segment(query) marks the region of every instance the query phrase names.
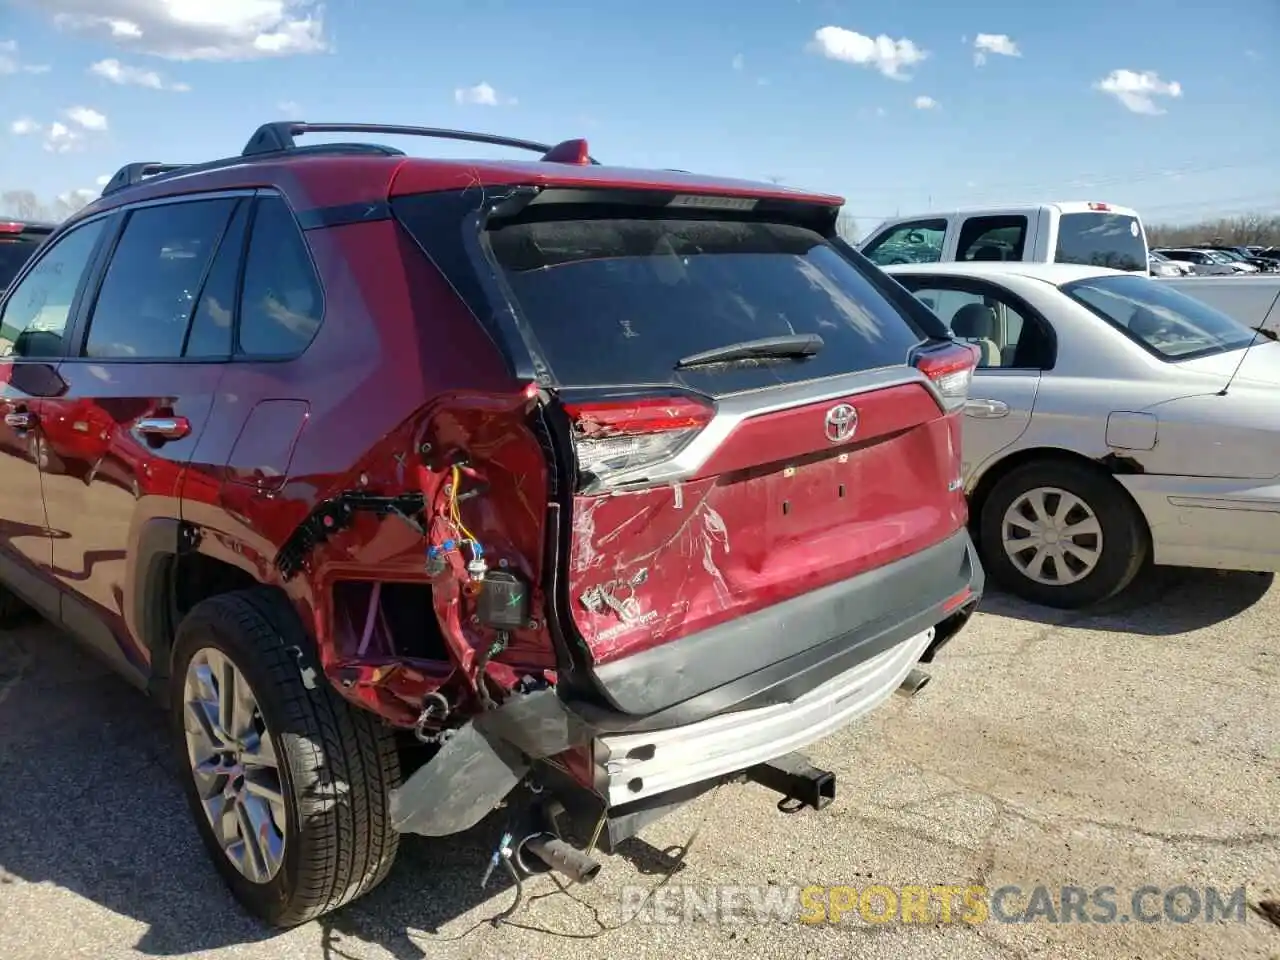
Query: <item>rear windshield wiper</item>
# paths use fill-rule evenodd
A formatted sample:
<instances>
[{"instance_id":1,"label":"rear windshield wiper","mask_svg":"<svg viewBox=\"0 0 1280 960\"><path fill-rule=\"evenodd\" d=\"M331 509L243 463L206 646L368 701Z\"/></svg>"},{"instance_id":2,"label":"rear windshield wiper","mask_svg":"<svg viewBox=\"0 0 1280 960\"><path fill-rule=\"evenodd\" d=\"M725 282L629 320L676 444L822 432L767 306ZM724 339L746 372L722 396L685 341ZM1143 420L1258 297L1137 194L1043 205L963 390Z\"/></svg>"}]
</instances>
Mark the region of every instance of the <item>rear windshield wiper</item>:
<instances>
[{"instance_id":1,"label":"rear windshield wiper","mask_svg":"<svg viewBox=\"0 0 1280 960\"><path fill-rule=\"evenodd\" d=\"M749 359L780 359L809 357L817 354L824 346L822 338L816 334L798 334L763 338L731 344L687 356L679 360L674 367L678 369Z\"/></svg>"}]
</instances>

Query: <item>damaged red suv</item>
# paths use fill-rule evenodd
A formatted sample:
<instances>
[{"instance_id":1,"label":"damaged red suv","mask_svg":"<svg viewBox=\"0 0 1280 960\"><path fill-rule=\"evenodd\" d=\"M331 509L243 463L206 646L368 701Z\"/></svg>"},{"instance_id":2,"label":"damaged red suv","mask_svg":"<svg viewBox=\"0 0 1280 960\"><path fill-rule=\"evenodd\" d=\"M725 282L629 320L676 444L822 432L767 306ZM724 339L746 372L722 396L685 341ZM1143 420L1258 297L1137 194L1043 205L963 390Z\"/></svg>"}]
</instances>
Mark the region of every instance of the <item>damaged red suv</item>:
<instances>
[{"instance_id":1,"label":"damaged red suv","mask_svg":"<svg viewBox=\"0 0 1280 960\"><path fill-rule=\"evenodd\" d=\"M966 623L983 590L960 481L960 418L976 358L923 306L835 235L840 199L751 183L598 165L582 140L552 145L454 131L368 125L273 123L258 129L240 156L197 165L133 164L121 169L98 200L58 228L16 278L0 306L4 335L2 613L35 607L155 696L168 712L194 820L220 872L246 907L276 925L294 925L351 902L386 877L402 834L454 835L505 805L510 837L495 856L515 874L551 868L587 880L600 866L558 826L564 813L608 852L654 818L719 783L751 778L801 806L821 808L834 796L834 778L797 752L928 677L920 668ZM390 134L472 141L538 153L531 161L422 159L371 141ZM305 133L352 135L356 142L295 143Z\"/></svg>"}]
</instances>

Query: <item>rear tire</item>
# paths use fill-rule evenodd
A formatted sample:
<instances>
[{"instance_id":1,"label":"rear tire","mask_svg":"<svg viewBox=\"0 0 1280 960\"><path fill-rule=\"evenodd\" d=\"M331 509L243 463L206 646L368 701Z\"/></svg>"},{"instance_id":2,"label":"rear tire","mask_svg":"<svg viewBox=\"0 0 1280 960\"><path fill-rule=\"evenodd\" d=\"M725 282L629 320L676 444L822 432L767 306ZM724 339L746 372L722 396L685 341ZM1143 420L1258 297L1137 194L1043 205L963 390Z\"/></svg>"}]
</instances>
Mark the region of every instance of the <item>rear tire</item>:
<instances>
[{"instance_id":1,"label":"rear tire","mask_svg":"<svg viewBox=\"0 0 1280 960\"><path fill-rule=\"evenodd\" d=\"M399 836L389 824L388 792L400 782L400 765L393 734L375 716L359 711L332 690L322 676L304 682L297 652L308 649L304 629L286 598L269 587L217 595L195 605L177 628L171 673L171 725L183 784L199 833L223 879L246 910L276 927L289 927L315 919L365 895L385 879L396 857Z\"/></svg>"},{"instance_id":2,"label":"rear tire","mask_svg":"<svg viewBox=\"0 0 1280 960\"><path fill-rule=\"evenodd\" d=\"M1016 468L998 482L982 504L979 519L978 546L984 567L995 582L1008 591L1031 602L1062 609L1081 609L1112 598L1128 587L1149 560L1150 546L1144 519L1125 491L1112 478L1085 465L1062 461L1037 461Z\"/></svg>"}]
</instances>

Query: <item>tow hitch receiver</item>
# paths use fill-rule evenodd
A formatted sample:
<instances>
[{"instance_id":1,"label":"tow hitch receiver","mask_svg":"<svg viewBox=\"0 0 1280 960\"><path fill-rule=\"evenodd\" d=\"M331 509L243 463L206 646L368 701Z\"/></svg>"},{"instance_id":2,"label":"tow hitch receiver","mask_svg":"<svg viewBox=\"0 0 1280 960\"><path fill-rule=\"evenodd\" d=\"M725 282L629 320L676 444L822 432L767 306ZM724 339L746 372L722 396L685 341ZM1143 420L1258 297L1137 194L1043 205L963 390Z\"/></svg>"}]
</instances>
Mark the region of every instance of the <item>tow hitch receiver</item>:
<instances>
[{"instance_id":1,"label":"tow hitch receiver","mask_svg":"<svg viewBox=\"0 0 1280 960\"><path fill-rule=\"evenodd\" d=\"M782 795L777 807L782 812L793 813L806 808L821 810L830 804L835 796L836 783L834 773L814 767L803 754L794 752L749 768L746 772L747 779L755 782Z\"/></svg>"}]
</instances>

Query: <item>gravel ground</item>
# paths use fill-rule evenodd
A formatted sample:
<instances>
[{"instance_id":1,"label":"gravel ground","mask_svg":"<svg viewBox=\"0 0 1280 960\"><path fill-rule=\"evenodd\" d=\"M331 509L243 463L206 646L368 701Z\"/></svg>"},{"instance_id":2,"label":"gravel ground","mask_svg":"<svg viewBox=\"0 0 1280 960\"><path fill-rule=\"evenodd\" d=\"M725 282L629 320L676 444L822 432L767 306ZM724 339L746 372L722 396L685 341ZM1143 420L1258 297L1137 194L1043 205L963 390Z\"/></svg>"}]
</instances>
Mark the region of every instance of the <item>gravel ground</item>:
<instances>
[{"instance_id":1,"label":"gravel ground","mask_svg":"<svg viewBox=\"0 0 1280 960\"><path fill-rule=\"evenodd\" d=\"M0 880L0 958L19 960L76 957L189 956L225 960L560 957L667 958L721 957L746 948L753 956L788 958L1155 958L1280 959L1280 930L1248 909L1245 922L887 924L632 923L617 931L623 888L659 884L673 863L672 852L700 833L662 896L672 898L690 885L934 884L1114 887L1122 909L1138 886L1247 887L1249 903L1280 899L1280 592L1265 577L1175 572L1115 608L1083 616L1034 609L995 595L934 669L934 682L913 701L895 698L872 718L817 745L810 757L839 774L839 797L830 809L786 817L759 786L728 786L652 826L590 886L562 892L545 876L526 885L528 904L511 925L494 928L486 921L510 905L514 891L506 882L479 889L482 867L501 827L489 822L456 842L409 840L389 882L337 917L279 935L263 929L238 912L204 858L171 772L158 718L144 700L44 625L0 634Z\"/></svg>"}]
</instances>

